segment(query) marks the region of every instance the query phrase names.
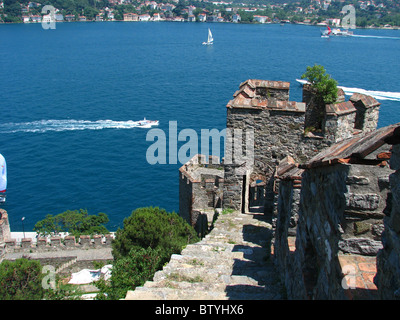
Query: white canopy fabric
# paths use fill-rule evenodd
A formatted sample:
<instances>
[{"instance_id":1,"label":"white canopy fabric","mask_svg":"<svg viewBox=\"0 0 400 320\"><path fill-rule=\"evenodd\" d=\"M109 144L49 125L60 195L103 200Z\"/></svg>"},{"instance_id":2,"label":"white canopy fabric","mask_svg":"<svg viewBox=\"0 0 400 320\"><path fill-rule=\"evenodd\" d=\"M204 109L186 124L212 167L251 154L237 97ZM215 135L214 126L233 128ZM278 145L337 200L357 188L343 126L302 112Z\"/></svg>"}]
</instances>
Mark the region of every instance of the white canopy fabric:
<instances>
[{"instance_id":1,"label":"white canopy fabric","mask_svg":"<svg viewBox=\"0 0 400 320\"><path fill-rule=\"evenodd\" d=\"M104 275L104 279L107 280L110 278L111 274L112 265L106 265L100 269L94 270L87 269L83 269L80 271L72 274L70 281L67 283L72 284L88 284L93 282L99 280L102 274Z\"/></svg>"},{"instance_id":2,"label":"white canopy fabric","mask_svg":"<svg viewBox=\"0 0 400 320\"><path fill-rule=\"evenodd\" d=\"M7 186L7 173L6 162L4 156L0 154L0 192L2 192L6 190Z\"/></svg>"}]
</instances>

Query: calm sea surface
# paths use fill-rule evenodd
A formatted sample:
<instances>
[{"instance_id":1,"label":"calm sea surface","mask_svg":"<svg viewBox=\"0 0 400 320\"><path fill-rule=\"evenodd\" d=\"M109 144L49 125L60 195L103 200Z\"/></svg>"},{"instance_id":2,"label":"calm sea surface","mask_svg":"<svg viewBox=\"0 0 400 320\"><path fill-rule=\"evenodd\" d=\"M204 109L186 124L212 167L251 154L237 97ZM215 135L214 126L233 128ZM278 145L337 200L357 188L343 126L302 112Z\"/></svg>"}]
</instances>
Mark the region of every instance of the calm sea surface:
<instances>
[{"instance_id":1,"label":"calm sea surface","mask_svg":"<svg viewBox=\"0 0 400 320\"><path fill-rule=\"evenodd\" d=\"M171 211L178 211L178 169L182 164L150 165L146 159L146 150L154 143L145 139L149 130L132 126L130 120L151 119L160 121L159 129L164 130L168 141L169 121L177 121L179 131L188 128L196 130L215 128L221 130L225 127L226 105L241 82L251 78L291 81L290 99L301 101L301 88L296 81L310 64L322 64L341 86L396 93L400 93L400 30L355 30L356 34L364 37L321 39L319 27L287 25L257 25L178 23L138 23L104 22L100 23L58 23L55 30L43 30L40 24L0 25L0 152L7 159L8 179L7 203L2 206L8 211L12 231L22 230L21 218L25 217L25 231L30 231L36 222L49 214L57 214L67 210L86 208L90 213L105 212L110 217L109 229L115 230L135 208L145 206L158 206ZM393 100L382 100L379 127L400 121L400 97ZM210 26L215 40L214 46L202 46Z\"/></svg>"}]
</instances>

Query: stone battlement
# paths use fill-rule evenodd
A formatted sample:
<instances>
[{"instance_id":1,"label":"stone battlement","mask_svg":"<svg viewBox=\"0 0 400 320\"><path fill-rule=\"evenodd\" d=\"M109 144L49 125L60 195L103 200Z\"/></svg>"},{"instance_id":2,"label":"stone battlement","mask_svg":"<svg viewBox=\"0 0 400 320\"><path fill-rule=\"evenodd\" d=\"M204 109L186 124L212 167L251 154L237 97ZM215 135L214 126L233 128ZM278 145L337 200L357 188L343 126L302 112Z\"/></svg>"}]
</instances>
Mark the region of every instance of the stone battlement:
<instances>
[{"instance_id":1,"label":"stone battlement","mask_svg":"<svg viewBox=\"0 0 400 320\"><path fill-rule=\"evenodd\" d=\"M7 253L28 251L31 252L39 252L52 251L69 250L97 248L105 248L111 246L111 242L114 237L111 233L106 235L95 235L91 236L87 235L81 235L77 242L75 236L67 236L63 238L58 236L48 238L40 237L36 239L36 243L34 243L32 238L24 238L19 241L15 239L9 239L5 241L5 250Z\"/></svg>"},{"instance_id":2,"label":"stone battlement","mask_svg":"<svg viewBox=\"0 0 400 320\"><path fill-rule=\"evenodd\" d=\"M186 220L189 224L193 226L200 236L204 235L209 229L213 220L215 209L222 207L222 189L224 173L222 164L220 164L218 157L212 156L206 157L205 155L197 154L179 169L180 178L179 181L179 215Z\"/></svg>"}]
</instances>

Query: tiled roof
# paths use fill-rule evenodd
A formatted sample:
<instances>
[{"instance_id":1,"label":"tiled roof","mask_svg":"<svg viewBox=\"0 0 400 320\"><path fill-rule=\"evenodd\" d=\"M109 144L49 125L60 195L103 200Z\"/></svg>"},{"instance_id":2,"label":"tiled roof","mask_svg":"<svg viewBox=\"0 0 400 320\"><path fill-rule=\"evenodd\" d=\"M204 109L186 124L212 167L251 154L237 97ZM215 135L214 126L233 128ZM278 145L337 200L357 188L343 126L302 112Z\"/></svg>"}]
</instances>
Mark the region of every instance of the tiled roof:
<instances>
[{"instance_id":1,"label":"tiled roof","mask_svg":"<svg viewBox=\"0 0 400 320\"><path fill-rule=\"evenodd\" d=\"M301 186L302 174L304 171L304 169L298 167L298 166L297 162L296 164L293 158L289 156L287 156L279 162L279 164L276 169L275 174L275 178L279 179L280 180L291 180L294 182L293 187L296 188L300 188Z\"/></svg>"},{"instance_id":2,"label":"tiled roof","mask_svg":"<svg viewBox=\"0 0 400 320\"><path fill-rule=\"evenodd\" d=\"M285 101L273 100L274 101L269 101L268 105L268 109L273 110L291 111L296 112L305 112L306 104L302 102L289 101Z\"/></svg>"},{"instance_id":3,"label":"tiled roof","mask_svg":"<svg viewBox=\"0 0 400 320\"><path fill-rule=\"evenodd\" d=\"M282 89L289 90L290 86L290 82L279 81L263 80L254 79L250 79L240 84L240 88L246 84L253 89L257 88L258 87L276 89Z\"/></svg>"},{"instance_id":4,"label":"tiled roof","mask_svg":"<svg viewBox=\"0 0 400 320\"><path fill-rule=\"evenodd\" d=\"M326 114L329 115L342 115L351 113L356 112L356 109L351 101L346 101L344 102L343 102L331 104L326 105Z\"/></svg>"},{"instance_id":5,"label":"tiled roof","mask_svg":"<svg viewBox=\"0 0 400 320\"><path fill-rule=\"evenodd\" d=\"M303 168L310 168L317 167L339 163L364 163L373 163L368 159L366 157L386 143L391 143L388 141L399 141L400 137L400 123L396 124L381 128L368 134L343 141L333 145L320 153L305 164L298 167ZM377 163L382 159L376 159Z\"/></svg>"},{"instance_id":6,"label":"tiled roof","mask_svg":"<svg viewBox=\"0 0 400 320\"><path fill-rule=\"evenodd\" d=\"M282 111L305 112L305 103L301 102L283 101L272 99L268 100L265 96L258 96L255 89L259 88L280 89L285 90L289 90L290 84L289 82L278 81L260 80L250 79L240 84L240 88L233 95L234 98L228 102L227 107L244 108L265 109Z\"/></svg>"},{"instance_id":7,"label":"tiled roof","mask_svg":"<svg viewBox=\"0 0 400 320\"><path fill-rule=\"evenodd\" d=\"M280 111L305 112L306 103L290 101L270 100L272 101L255 98L248 98L243 95L238 95L232 100L228 101L227 107L242 108L267 109L269 110Z\"/></svg>"},{"instance_id":8,"label":"tiled roof","mask_svg":"<svg viewBox=\"0 0 400 320\"><path fill-rule=\"evenodd\" d=\"M238 96L239 94L244 93L248 96L246 97L253 98L255 95L255 90L248 86L241 86L239 90L234 93L234 97Z\"/></svg>"},{"instance_id":9,"label":"tiled roof","mask_svg":"<svg viewBox=\"0 0 400 320\"><path fill-rule=\"evenodd\" d=\"M380 104L376 99L371 96L358 93L354 93L350 98L350 101L355 102L353 103L361 102L365 108L369 108L377 106L381 105Z\"/></svg>"}]
</instances>

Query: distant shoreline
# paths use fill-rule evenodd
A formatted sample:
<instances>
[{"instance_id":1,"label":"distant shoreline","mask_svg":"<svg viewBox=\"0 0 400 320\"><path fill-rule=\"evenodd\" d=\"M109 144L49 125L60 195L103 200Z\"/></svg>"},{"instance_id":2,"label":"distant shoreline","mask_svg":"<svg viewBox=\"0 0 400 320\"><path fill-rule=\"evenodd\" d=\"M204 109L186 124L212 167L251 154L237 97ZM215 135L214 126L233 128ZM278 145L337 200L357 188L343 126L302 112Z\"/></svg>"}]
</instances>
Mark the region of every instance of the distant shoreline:
<instances>
[{"instance_id":1,"label":"distant shoreline","mask_svg":"<svg viewBox=\"0 0 400 320\"><path fill-rule=\"evenodd\" d=\"M326 27L326 25L311 24L303 23L289 23L271 22L267 23L251 22L241 23L243 22L226 22L228 21L220 22L198 22L180 21L178 22L191 23L202 23L217 24L224 23L235 24L250 25L248 24L255 25L274 25L279 24L283 25L287 24L294 25L299 25L319 27ZM151 22L149 23L156 22L172 22L177 23L178 21L169 20L147 21L134 21L114 20L98 21L92 20L87 21L57 21L54 23L90 23L97 22L95 23L110 22L117 22L138 23L142 22L146 23ZM370 29L383 30L400 30L400 26L388 27L376 27L368 26L366 27L357 27L353 30L361 29L360 30ZM0 25L11 24L27 24L25 25L34 24L40 24L43 22L31 22L25 23L27 22L1 22ZM335 28L341 28L340 26Z\"/></svg>"}]
</instances>

